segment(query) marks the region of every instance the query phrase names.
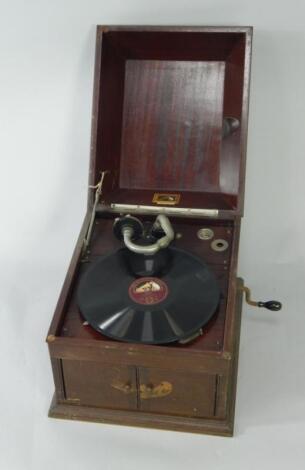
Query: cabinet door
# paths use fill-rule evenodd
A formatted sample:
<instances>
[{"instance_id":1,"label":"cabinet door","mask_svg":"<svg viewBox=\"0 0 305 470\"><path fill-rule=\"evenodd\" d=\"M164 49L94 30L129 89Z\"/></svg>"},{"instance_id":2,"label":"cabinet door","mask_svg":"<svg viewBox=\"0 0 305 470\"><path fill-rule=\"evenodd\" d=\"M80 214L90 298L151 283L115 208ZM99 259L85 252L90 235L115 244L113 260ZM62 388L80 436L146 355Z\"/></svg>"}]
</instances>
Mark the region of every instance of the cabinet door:
<instances>
[{"instance_id":1,"label":"cabinet door","mask_svg":"<svg viewBox=\"0 0 305 470\"><path fill-rule=\"evenodd\" d=\"M201 373L179 372L166 370L139 368L140 395L139 406L141 411L160 413L193 417L213 417L215 414L215 405L217 385L216 375L205 374Z\"/></svg>"},{"instance_id":2,"label":"cabinet door","mask_svg":"<svg viewBox=\"0 0 305 470\"><path fill-rule=\"evenodd\" d=\"M135 367L122 367L106 365L99 362L67 360L63 360L62 362L66 401L76 404L118 409L135 410L137 406L136 371Z\"/></svg>"}]
</instances>

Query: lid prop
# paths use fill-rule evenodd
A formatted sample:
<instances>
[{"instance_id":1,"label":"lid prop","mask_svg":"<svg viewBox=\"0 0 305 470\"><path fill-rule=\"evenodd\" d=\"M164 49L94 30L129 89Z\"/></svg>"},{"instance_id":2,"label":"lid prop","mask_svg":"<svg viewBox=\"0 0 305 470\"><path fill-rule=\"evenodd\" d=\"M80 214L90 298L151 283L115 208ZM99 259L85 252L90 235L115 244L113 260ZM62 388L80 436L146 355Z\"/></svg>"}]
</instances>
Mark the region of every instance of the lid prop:
<instances>
[{"instance_id":1,"label":"lid prop","mask_svg":"<svg viewBox=\"0 0 305 470\"><path fill-rule=\"evenodd\" d=\"M90 185L89 188L92 189L96 189L95 194L95 198L93 206L89 225L83 244L83 253L87 250L91 237L94 222L95 218L97 205L100 199L102 192L102 190L104 179L107 173L109 173L109 169L101 172L101 177L99 182L95 185Z\"/></svg>"}]
</instances>

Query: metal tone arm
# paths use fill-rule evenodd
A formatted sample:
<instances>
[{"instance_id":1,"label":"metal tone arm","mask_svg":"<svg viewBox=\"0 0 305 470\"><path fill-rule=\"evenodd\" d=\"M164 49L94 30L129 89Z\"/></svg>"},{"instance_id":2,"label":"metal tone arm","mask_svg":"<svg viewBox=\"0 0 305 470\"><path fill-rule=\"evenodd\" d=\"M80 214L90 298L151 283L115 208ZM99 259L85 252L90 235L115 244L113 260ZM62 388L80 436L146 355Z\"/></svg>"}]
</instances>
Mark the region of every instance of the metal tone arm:
<instances>
[{"instance_id":1,"label":"metal tone arm","mask_svg":"<svg viewBox=\"0 0 305 470\"><path fill-rule=\"evenodd\" d=\"M163 214L159 214L156 219L154 226L156 229L161 227L165 234L165 235L154 243L149 245L139 245L132 241L132 238L134 234L134 230L131 226L127 226L122 228L122 233L124 242L127 248L135 253L147 255L152 255L156 253L161 249L166 248L174 238L174 232L170 222L168 218Z\"/></svg>"}]
</instances>

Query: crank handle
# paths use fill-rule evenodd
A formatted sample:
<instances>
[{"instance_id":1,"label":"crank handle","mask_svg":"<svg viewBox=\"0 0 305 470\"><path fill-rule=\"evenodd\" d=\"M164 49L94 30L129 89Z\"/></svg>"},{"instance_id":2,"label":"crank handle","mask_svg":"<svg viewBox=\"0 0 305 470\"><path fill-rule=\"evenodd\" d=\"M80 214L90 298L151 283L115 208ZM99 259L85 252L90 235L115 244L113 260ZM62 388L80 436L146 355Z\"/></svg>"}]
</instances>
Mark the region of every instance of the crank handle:
<instances>
[{"instance_id":1,"label":"crank handle","mask_svg":"<svg viewBox=\"0 0 305 470\"><path fill-rule=\"evenodd\" d=\"M249 288L245 286L242 286L241 289L242 291L245 295L245 299L248 304L252 306L258 307L262 307L272 311L277 311L281 310L282 306L281 302L275 300L265 301L267 302L257 301L253 301L251 298L251 292Z\"/></svg>"}]
</instances>

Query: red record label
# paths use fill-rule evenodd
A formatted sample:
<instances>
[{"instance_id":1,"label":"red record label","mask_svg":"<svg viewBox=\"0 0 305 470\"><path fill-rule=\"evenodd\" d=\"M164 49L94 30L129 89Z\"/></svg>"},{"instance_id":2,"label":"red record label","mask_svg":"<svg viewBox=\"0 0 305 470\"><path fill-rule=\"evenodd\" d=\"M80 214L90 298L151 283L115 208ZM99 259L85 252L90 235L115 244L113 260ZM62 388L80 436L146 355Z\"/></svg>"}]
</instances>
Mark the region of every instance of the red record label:
<instances>
[{"instance_id":1,"label":"red record label","mask_svg":"<svg viewBox=\"0 0 305 470\"><path fill-rule=\"evenodd\" d=\"M161 279L153 277L141 277L132 282L129 288L129 295L134 302L144 305L152 305L157 304L161 302L167 298L168 294L168 288L166 284Z\"/></svg>"}]
</instances>

